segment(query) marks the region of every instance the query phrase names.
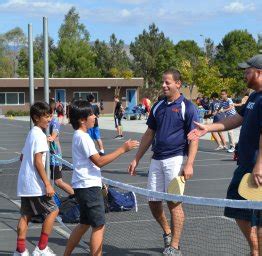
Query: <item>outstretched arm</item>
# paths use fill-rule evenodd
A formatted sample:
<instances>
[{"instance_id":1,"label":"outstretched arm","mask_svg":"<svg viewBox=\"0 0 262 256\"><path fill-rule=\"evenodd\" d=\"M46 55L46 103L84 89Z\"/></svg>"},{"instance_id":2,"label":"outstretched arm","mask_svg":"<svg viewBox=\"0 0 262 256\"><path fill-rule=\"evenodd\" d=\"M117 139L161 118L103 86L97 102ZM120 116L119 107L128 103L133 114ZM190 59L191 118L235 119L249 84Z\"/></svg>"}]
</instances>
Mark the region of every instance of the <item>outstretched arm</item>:
<instances>
[{"instance_id":1,"label":"outstretched arm","mask_svg":"<svg viewBox=\"0 0 262 256\"><path fill-rule=\"evenodd\" d=\"M192 130L188 135L188 139L191 140L195 140L204 135L208 132L216 132L230 130L238 127L242 124L243 120L243 118L241 115L237 114L236 115L226 118L221 121L217 123L209 124L204 125L199 123L196 123L197 127L197 129Z\"/></svg>"}]
</instances>

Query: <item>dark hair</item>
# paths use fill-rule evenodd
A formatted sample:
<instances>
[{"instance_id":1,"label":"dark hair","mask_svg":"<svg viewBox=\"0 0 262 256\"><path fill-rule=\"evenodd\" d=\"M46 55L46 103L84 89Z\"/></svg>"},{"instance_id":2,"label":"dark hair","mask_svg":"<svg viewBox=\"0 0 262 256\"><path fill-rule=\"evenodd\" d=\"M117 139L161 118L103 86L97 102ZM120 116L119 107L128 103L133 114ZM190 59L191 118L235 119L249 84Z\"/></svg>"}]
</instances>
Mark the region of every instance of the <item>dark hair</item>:
<instances>
[{"instance_id":1,"label":"dark hair","mask_svg":"<svg viewBox=\"0 0 262 256\"><path fill-rule=\"evenodd\" d=\"M49 105L51 109L51 113L54 113L56 107L56 103L54 99L52 98L50 99L49 100Z\"/></svg>"},{"instance_id":2,"label":"dark hair","mask_svg":"<svg viewBox=\"0 0 262 256\"><path fill-rule=\"evenodd\" d=\"M35 102L30 108L30 116L34 123L37 121L34 118L35 116L39 118L43 116L51 114L51 109L49 105L45 102Z\"/></svg>"},{"instance_id":3,"label":"dark hair","mask_svg":"<svg viewBox=\"0 0 262 256\"><path fill-rule=\"evenodd\" d=\"M227 90L226 89L222 89L221 92L221 93L224 92L227 94Z\"/></svg>"},{"instance_id":4,"label":"dark hair","mask_svg":"<svg viewBox=\"0 0 262 256\"><path fill-rule=\"evenodd\" d=\"M219 97L218 93L214 92L211 94L211 98L218 98Z\"/></svg>"},{"instance_id":5,"label":"dark hair","mask_svg":"<svg viewBox=\"0 0 262 256\"><path fill-rule=\"evenodd\" d=\"M74 130L75 130L79 129L80 125L80 119L88 118L89 115L90 117L93 113L92 106L88 101L84 100L77 100L73 102L72 102L70 106L69 116L70 122Z\"/></svg>"},{"instance_id":6,"label":"dark hair","mask_svg":"<svg viewBox=\"0 0 262 256\"><path fill-rule=\"evenodd\" d=\"M91 101L92 103L95 98L93 94L89 94L87 97L87 101L91 103Z\"/></svg>"},{"instance_id":7,"label":"dark hair","mask_svg":"<svg viewBox=\"0 0 262 256\"><path fill-rule=\"evenodd\" d=\"M164 74L164 75L169 74L171 74L174 80L177 81L182 81L182 77L180 71L176 69L169 69L165 71Z\"/></svg>"}]
</instances>

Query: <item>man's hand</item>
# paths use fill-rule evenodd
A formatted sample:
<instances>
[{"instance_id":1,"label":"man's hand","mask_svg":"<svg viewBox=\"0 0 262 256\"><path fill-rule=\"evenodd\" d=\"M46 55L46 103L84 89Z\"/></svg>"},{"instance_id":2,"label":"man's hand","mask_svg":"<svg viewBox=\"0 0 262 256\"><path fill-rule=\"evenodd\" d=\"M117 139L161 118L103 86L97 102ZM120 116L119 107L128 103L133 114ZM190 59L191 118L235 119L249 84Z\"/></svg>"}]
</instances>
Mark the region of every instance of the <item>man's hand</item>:
<instances>
[{"instance_id":1,"label":"man's hand","mask_svg":"<svg viewBox=\"0 0 262 256\"><path fill-rule=\"evenodd\" d=\"M129 140L125 142L122 146L125 152L127 152L138 147L139 146L139 142L137 140L133 140L129 139Z\"/></svg>"},{"instance_id":2,"label":"man's hand","mask_svg":"<svg viewBox=\"0 0 262 256\"><path fill-rule=\"evenodd\" d=\"M262 186L262 165L258 163L257 163L254 168L252 172L252 176L255 184L259 187L260 186Z\"/></svg>"},{"instance_id":3,"label":"man's hand","mask_svg":"<svg viewBox=\"0 0 262 256\"><path fill-rule=\"evenodd\" d=\"M194 140L192 141L199 139L199 137L201 137L205 135L208 131L207 126L196 122L193 122L196 124L197 128L192 130L192 131L188 133L187 138L188 136L188 140Z\"/></svg>"},{"instance_id":4,"label":"man's hand","mask_svg":"<svg viewBox=\"0 0 262 256\"><path fill-rule=\"evenodd\" d=\"M46 196L48 197L52 197L55 193L55 191L51 185L52 184L47 184L46 187Z\"/></svg>"},{"instance_id":5,"label":"man's hand","mask_svg":"<svg viewBox=\"0 0 262 256\"><path fill-rule=\"evenodd\" d=\"M135 176L136 174L136 168L138 164L137 160L135 159L129 164L128 171L131 176Z\"/></svg>"},{"instance_id":6,"label":"man's hand","mask_svg":"<svg viewBox=\"0 0 262 256\"><path fill-rule=\"evenodd\" d=\"M193 175L193 165L191 164L185 164L184 168L183 169L183 173L182 173L185 179L186 180L190 179Z\"/></svg>"}]
</instances>

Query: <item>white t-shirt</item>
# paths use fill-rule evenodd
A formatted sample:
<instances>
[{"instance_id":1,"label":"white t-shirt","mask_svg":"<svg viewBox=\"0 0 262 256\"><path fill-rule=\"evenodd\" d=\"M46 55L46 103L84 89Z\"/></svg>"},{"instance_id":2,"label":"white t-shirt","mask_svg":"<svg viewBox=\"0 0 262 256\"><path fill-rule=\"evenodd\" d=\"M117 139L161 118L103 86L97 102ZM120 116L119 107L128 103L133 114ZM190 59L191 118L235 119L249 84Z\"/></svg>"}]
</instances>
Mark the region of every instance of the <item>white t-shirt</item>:
<instances>
[{"instance_id":1,"label":"white t-shirt","mask_svg":"<svg viewBox=\"0 0 262 256\"><path fill-rule=\"evenodd\" d=\"M17 196L22 197L42 196L46 194L45 186L41 178L36 169L34 162L34 157L36 153L44 152L42 158L43 164L45 167L46 153L49 149L46 136L40 127L34 126L30 131L26 139L24 147L22 151L23 157L20 168L18 177L17 190Z\"/></svg>"},{"instance_id":2,"label":"white t-shirt","mask_svg":"<svg viewBox=\"0 0 262 256\"><path fill-rule=\"evenodd\" d=\"M100 168L95 165L90 159L90 156L94 155L98 153L96 149L93 141L90 137L88 133L80 130L76 130L73 135L72 148L73 171L72 180L72 188L102 187L101 174Z\"/></svg>"}]
</instances>

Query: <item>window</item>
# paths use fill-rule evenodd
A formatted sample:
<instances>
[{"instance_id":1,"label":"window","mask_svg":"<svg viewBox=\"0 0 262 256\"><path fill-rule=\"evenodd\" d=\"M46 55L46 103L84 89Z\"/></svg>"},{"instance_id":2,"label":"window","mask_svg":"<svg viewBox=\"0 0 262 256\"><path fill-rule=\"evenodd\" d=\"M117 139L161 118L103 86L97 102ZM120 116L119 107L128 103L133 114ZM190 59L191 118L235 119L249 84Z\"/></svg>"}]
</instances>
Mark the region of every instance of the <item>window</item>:
<instances>
[{"instance_id":1,"label":"window","mask_svg":"<svg viewBox=\"0 0 262 256\"><path fill-rule=\"evenodd\" d=\"M0 92L0 105L24 105L25 103L25 93L23 92Z\"/></svg>"},{"instance_id":2,"label":"window","mask_svg":"<svg viewBox=\"0 0 262 256\"><path fill-rule=\"evenodd\" d=\"M76 99L80 99L80 98L84 100L87 100L87 98L89 94L93 94L95 98L95 102L98 102L98 92L94 92L89 91L85 92L74 92L74 98Z\"/></svg>"}]
</instances>

